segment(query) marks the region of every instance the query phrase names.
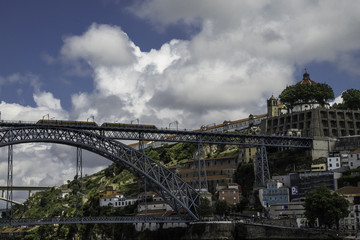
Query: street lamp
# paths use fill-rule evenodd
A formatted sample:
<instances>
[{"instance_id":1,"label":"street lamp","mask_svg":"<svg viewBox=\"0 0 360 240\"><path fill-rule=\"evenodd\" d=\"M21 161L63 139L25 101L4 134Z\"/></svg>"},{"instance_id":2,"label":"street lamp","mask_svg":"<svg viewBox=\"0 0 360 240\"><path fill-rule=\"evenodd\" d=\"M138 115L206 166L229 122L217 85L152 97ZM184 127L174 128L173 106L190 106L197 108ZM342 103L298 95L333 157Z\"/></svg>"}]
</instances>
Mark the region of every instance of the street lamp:
<instances>
[{"instance_id":1,"label":"street lamp","mask_svg":"<svg viewBox=\"0 0 360 240\"><path fill-rule=\"evenodd\" d=\"M139 124L139 119L138 118L134 120L131 120L131 124L135 121L137 121L138 126Z\"/></svg>"},{"instance_id":2,"label":"street lamp","mask_svg":"<svg viewBox=\"0 0 360 240\"><path fill-rule=\"evenodd\" d=\"M49 113L45 115L44 115L42 119L44 120L47 115L49 121L50 118Z\"/></svg>"},{"instance_id":3,"label":"street lamp","mask_svg":"<svg viewBox=\"0 0 360 240\"><path fill-rule=\"evenodd\" d=\"M169 129L170 129L172 124L176 124L176 128L178 132L178 122L176 119L176 121L169 123Z\"/></svg>"},{"instance_id":4,"label":"street lamp","mask_svg":"<svg viewBox=\"0 0 360 240\"><path fill-rule=\"evenodd\" d=\"M89 119L92 119L94 123L95 121L94 116L92 114L88 119L87 117L87 121L88 123Z\"/></svg>"}]
</instances>

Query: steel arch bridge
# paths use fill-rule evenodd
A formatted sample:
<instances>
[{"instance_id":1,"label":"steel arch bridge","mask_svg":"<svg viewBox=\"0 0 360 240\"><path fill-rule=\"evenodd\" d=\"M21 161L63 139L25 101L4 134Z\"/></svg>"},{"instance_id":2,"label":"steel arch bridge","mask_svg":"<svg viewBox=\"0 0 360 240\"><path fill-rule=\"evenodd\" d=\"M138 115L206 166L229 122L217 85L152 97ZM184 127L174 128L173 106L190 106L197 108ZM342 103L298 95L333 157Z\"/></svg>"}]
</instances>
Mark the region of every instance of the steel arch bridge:
<instances>
[{"instance_id":1,"label":"steel arch bridge","mask_svg":"<svg viewBox=\"0 0 360 240\"><path fill-rule=\"evenodd\" d=\"M189 216L194 220L198 220L197 207L198 206L199 194L196 190L175 174L163 166L158 162L150 158L143 153L115 140L93 132L70 128L54 126L55 127L31 125L33 126L6 128L0 129L0 147L26 143L43 142L63 144L72 146L87 150L104 157L114 162L123 166L130 171L136 176L141 178L145 177L148 183L152 188L157 193L180 215Z\"/></svg>"}]
</instances>

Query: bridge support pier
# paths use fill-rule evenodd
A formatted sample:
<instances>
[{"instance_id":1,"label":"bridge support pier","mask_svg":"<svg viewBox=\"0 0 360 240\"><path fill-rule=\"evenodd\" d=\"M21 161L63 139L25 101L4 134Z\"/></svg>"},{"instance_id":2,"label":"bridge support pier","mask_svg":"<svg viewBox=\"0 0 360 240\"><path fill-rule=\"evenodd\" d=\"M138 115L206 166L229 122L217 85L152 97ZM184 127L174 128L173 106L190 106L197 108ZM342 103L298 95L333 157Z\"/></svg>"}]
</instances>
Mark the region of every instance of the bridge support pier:
<instances>
[{"instance_id":1,"label":"bridge support pier","mask_svg":"<svg viewBox=\"0 0 360 240\"><path fill-rule=\"evenodd\" d=\"M193 181L193 185L196 190L197 188L199 193L203 190L208 191L207 177L206 172L205 155L202 142L202 138L203 137L199 136L197 148L194 158L194 170L198 169L196 170L198 171L194 171ZM196 155L197 152L197 157Z\"/></svg>"},{"instance_id":2,"label":"bridge support pier","mask_svg":"<svg viewBox=\"0 0 360 240\"><path fill-rule=\"evenodd\" d=\"M10 217L12 217L12 195L13 177L13 145L9 145L8 148L8 165L7 184L7 197L6 195L7 201L6 207L7 213L10 209Z\"/></svg>"},{"instance_id":3,"label":"bridge support pier","mask_svg":"<svg viewBox=\"0 0 360 240\"><path fill-rule=\"evenodd\" d=\"M76 197L76 208L75 212L76 218L78 215L78 210L81 211L80 215L82 218L83 214L83 188L82 169L82 150L81 148L77 148L77 154L76 173L77 188Z\"/></svg>"},{"instance_id":4,"label":"bridge support pier","mask_svg":"<svg viewBox=\"0 0 360 240\"><path fill-rule=\"evenodd\" d=\"M255 186L265 186L267 181L270 179L270 173L268 163L266 148L264 142L262 142L262 144L257 150L256 157L255 176Z\"/></svg>"}]
</instances>

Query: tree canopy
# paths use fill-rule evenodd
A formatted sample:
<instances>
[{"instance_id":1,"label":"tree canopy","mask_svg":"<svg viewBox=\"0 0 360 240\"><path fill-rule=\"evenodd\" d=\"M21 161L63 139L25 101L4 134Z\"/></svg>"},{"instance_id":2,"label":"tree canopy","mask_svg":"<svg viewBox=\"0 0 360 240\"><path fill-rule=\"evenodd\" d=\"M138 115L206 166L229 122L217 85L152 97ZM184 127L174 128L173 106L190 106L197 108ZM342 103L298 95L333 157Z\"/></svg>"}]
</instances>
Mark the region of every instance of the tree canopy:
<instances>
[{"instance_id":1,"label":"tree canopy","mask_svg":"<svg viewBox=\"0 0 360 240\"><path fill-rule=\"evenodd\" d=\"M284 104L290 109L292 109L296 103L307 103L316 102L323 106L330 100L334 98L334 93L331 87L324 83L319 83L315 84L298 84L291 86L286 87L279 96L280 101Z\"/></svg>"},{"instance_id":2,"label":"tree canopy","mask_svg":"<svg viewBox=\"0 0 360 240\"><path fill-rule=\"evenodd\" d=\"M342 96L343 102L339 104L334 105L335 108L342 109L351 109L353 110L360 109L360 90L354 89L348 89L342 93Z\"/></svg>"},{"instance_id":3,"label":"tree canopy","mask_svg":"<svg viewBox=\"0 0 360 240\"><path fill-rule=\"evenodd\" d=\"M201 217L212 217L213 215L213 208L212 208L210 200L205 197L201 197L200 199L200 203L198 208L198 212Z\"/></svg>"},{"instance_id":4,"label":"tree canopy","mask_svg":"<svg viewBox=\"0 0 360 240\"><path fill-rule=\"evenodd\" d=\"M320 187L312 190L306 196L304 205L305 209L305 215L308 220L310 224L314 224L317 218L320 226L324 225L330 227L335 223L338 228L340 219L345 217L349 214L348 207L349 202L345 198L341 196L336 193L333 193L324 185Z\"/></svg>"},{"instance_id":5,"label":"tree canopy","mask_svg":"<svg viewBox=\"0 0 360 240\"><path fill-rule=\"evenodd\" d=\"M234 181L239 184L242 188L242 195L246 197L248 197L252 191L254 182L255 180L254 170L254 166L253 163L242 163L244 164L239 164L237 169L235 173L234 174Z\"/></svg>"},{"instance_id":6,"label":"tree canopy","mask_svg":"<svg viewBox=\"0 0 360 240\"><path fill-rule=\"evenodd\" d=\"M227 215L231 214L230 213L230 207L228 203L224 200L217 200L215 204L215 214L222 216Z\"/></svg>"}]
</instances>

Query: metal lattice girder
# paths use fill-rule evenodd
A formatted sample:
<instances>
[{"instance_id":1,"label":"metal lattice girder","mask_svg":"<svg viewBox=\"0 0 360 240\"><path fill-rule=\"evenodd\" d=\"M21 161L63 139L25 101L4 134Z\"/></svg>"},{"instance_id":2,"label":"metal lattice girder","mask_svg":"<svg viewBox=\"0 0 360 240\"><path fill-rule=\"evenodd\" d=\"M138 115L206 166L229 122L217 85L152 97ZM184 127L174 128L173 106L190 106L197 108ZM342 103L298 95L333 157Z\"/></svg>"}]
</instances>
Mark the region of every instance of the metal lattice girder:
<instances>
[{"instance_id":1,"label":"metal lattice girder","mask_svg":"<svg viewBox=\"0 0 360 240\"><path fill-rule=\"evenodd\" d=\"M174 173L160 164L160 163L148 157L143 153L117 141L95 133L84 130L53 126L35 126L0 129L0 147L9 145L36 142L48 142L64 144L88 150L124 166L134 174L138 176L145 176L152 186L154 191L158 192L179 215L185 212L194 219L199 219L196 212L199 195L197 191Z\"/></svg>"},{"instance_id":2,"label":"metal lattice girder","mask_svg":"<svg viewBox=\"0 0 360 240\"><path fill-rule=\"evenodd\" d=\"M251 135L231 133L213 133L197 131L184 131L156 129L130 128L93 127L81 126L71 126L71 128L76 129L84 130L110 138L122 140L139 140L148 141L171 142L187 142L198 143L201 135L202 144L223 144L232 145L255 146L260 146L264 144L268 147L308 148L311 148L313 139L308 137L283 136ZM35 124L23 123L16 123L0 122L0 128L13 127L28 127L39 126Z\"/></svg>"},{"instance_id":3,"label":"metal lattice girder","mask_svg":"<svg viewBox=\"0 0 360 240\"><path fill-rule=\"evenodd\" d=\"M229 133L213 133L205 132L183 131L155 130L147 130L135 131L131 129L115 129L113 130L104 130L105 136L115 139L126 140L136 140L142 138L146 141L175 142L182 142L199 143L200 139L202 144L223 144L232 145L255 146L261 146L263 143L267 146L278 147L301 148L312 148L312 138L281 136L252 135Z\"/></svg>"}]
</instances>

